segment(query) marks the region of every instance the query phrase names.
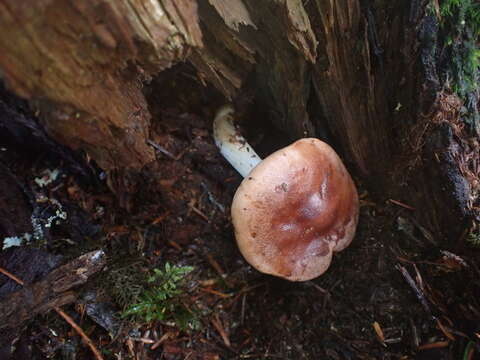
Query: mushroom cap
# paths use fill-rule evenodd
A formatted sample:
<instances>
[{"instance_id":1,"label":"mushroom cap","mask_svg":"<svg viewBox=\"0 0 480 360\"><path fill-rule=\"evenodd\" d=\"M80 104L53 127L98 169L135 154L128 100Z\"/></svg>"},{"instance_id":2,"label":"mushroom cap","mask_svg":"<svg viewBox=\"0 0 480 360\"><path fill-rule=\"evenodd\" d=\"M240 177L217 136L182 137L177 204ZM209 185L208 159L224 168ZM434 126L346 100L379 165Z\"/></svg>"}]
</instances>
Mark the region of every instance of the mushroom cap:
<instances>
[{"instance_id":1,"label":"mushroom cap","mask_svg":"<svg viewBox=\"0 0 480 360\"><path fill-rule=\"evenodd\" d=\"M358 220L359 204L357 191L352 179L339 157L329 145L317 139L311 138L304 138L270 155L254 168L241 184L234 197L231 210L237 243L242 254L251 265L261 272L284 278L291 281L304 281L312 279L324 273L330 265L333 252L341 251L350 244L354 236Z\"/></svg>"}]
</instances>

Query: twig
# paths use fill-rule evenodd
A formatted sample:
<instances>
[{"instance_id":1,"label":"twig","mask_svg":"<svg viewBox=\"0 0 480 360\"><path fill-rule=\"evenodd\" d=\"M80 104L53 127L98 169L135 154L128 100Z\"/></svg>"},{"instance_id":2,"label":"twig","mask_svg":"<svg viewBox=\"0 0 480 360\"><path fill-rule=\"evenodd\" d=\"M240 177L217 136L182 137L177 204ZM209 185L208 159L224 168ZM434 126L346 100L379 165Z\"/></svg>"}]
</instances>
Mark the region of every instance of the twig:
<instances>
[{"instance_id":1,"label":"twig","mask_svg":"<svg viewBox=\"0 0 480 360\"><path fill-rule=\"evenodd\" d=\"M390 202L394 204L413 211L416 210L415 208L404 203L397 200L391 199L389 199L389 203Z\"/></svg>"},{"instance_id":2,"label":"twig","mask_svg":"<svg viewBox=\"0 0 480 360\"><path fill-rule=\"evenodd\" d=\"M188 151L188 148L186 148L177 155L176 156L169 151L161 145L157 144L150 140L147 140L147 143L153 147L158 151L165 155L169 158L175 161L177 161L181 159L184 154Z\"/></svg>"},{"instance_id":3,"label":"twig","mask_svg":"<svg viewBox=\"0 0 480 360\"><path fill-rule=\"evenodd\" d=\"M378 339L383 346L386 346L385 342L385 338L384 333L380 325L376 320L372 325L374 329Z\"/></svg>"},{"instance_id":4,"label":"twig","mask_svg":"<svg viewBox=\"0 0 480 360\"><path fill-rule=\"evenodd\" d=\"M151 346L151 350L155 350L158 347L166 340L170 337L171 337L171 334L168 332L167 332L156 342Z\"/></svg>"},{"instance_id":5,"label":"twig","mask_svg":"<svg viewBox=\"0 0 480 360\"><path fill-rule=\"evenodd\" d=\"M219 264L213 257L211 254L206 254L206 257L208 261L214 270L223 278L225 273Z\"/></svg>"},{"instance_id":6,"label":"twig","mask_svg":"<svg viewBox=\"0 0 480 360\"><path fill-rule=\"evenodd\" d=\"M431 343L424 344L419 346L418 349L419 350L425 350L437 348L441 348L445 347L449 345L450 341L446 340L447 341L439 341Z\"/></svg>"},{"instance_id":7,"label":"twig","mask_svg":"<svg viewBox=\"0 0 480 360\"><path fill-rule=\"evenodd\" d=\"M2 273L13 280L19 284L23 286L24 284L24 282L20 279L11 273L4 269L0 267L0 273Z\"/></svg>"},{"instance_id":8,"label":"twig","mask_svg":"<svg viewBox=\"0 0 480 360\"><path fill-rule=\"evenodd\" d=\"M329 291L326 290L320 286L312 282L311 285L316 289L323 294L329 294Z\"/></svg>"},{"instance_id":9,"label":"twig","mask_svg":"<svg viewBox=\"0 0 480 360\"><path fill-rule=\"evenodd\" d=\"M410 319L409 319L412 330L413 344L414 342L415 347L417 347L417 349L420 345L420 339L418 335L418 331L416 326L415 325L415 324L411 317Z\"/></svg>"},{"instance_id":10,"label":"twig","mask_svg":"<svg viewBox=\"0 0 480 360\"><path fill-rule=\"evenodd\" d=\"M445 336L452 341L456 339L455 338L447 329L441 322L439 319L436 319L436 322L438 327Z\"/></svg>"},{"instance_id":11,"label":"twig","mask_svg":"<svg viewBox=\"0 0 480 360\"><path fill-rule=\"evenodd\" d=\"M245 293L244 293L242 298L241 311L241 324L243 327L245 317L246 301L247 294Z\"/></svg>"},{"instance_id":12,"label":"twig","mask_svg":"<svg viewBox=\"0 0 480 360\"><path fill-rule=\"evenodd\" d=\"M266 285L266 282L262 282L262 283L257 284L247 287L242 288L239 292L239 294L246 293L251 291L259 287Z\"/></svg>"},{"instance_id":13,"label":"twig","mask_svg":"<svg viewBox=\"0 0 480 360\"><path fill-rule=\"evenodd\" d=\"M147 344L154 344L155 342L155 340L148 338L138 338L132 337L131 339L134 341L141 342Z\"/></svg>"},{"instance_id":14,"label":"twig","mask_svg":"<svg viewBox=\"0 0 480 360\"><path fill-rule=\"evenodd\" d=\"M176 156L175 156L161 145L157 144L150 140L147 140L147 143L153 147L158 151L165 155L169 158L173 160L176 160Z\"/></svg>"},{"instance_id":15,"label":"twig","mask_svg":"<svg viewBox=\"0 0 480 360\"><path fill-rule=\"evenodd\" d=\"M429 306L425 296L422 291L417 285L415 281L406 269L406 268L398 264L397 263L396 267L402 274L405 279L410 286L414 291L417 297L420 301L422 305L429 315L434 319L436 319L432 314L432 313Z\"/></svg>"},{"instance_id":16,"label":"twig","mask_svg":"<svg viewBox=\"0 0 480 360\"><path fill-rule=\"evenodd\" d=\"M74 329L82 338L90 348L94 354L97 360L103 360L103 358L101 354L97 348L95 346L92 341L84 332L75 322L71 317L58 307L55 307L54 310L70 324Z\"/></svg>"},{"instance_id":17,"label":"twig","mask_svg":"<svg viewBox=\"0 0 480 360\"><path fill-rule=\"evenodd\" d=\"M214 327L218 332L221 336L224 343L227 347L231 348L231 345L228 334L227 333L222 325L222 324L217 313L215 316L211 321Z\"/></svg>"},{"instance_id":18,"label":"twig","mask_svg":"<svg viewBox=\"0 0 480 360\"><path fill-rule=\"evenodd\" d=\"M177 250L180 251L182 250L182 247L176 242L172 240L168 240L168 244Z\"/></svg>"},{"instance_id":19,"label":"twig","mask_svg":"<svg viewBox=\"0 0 480 360\"><path fill-rule=\"evenodd\" d=\"M224 206L216 200L212 193L208 188L206 184L202 182L201 185L204 190L207 194L209 201L215 205L222 213L225 213L225 206Z\"/></svg>"},{"instance_id":20,"label":"twig","mask_svg":"<svg viewBox=\"0 0 480 360\"><path fill-rule=\"evenodd\" d=\"M166 212L157 217L153 220L151 224L154 225L161 223L164 220L170 215L170 211L166 211Z\"/></svg>"},{"instance_id":21,"label":"twig","mask_svg":"<svg viewBox=\"0 0 480 360\"><path fill-rule=\"evenodd\" d=\"M208 223L210 223L210 221L208 217L200 210L194 206L195 205L189 204L190 208L199 216Z\"/></svg>"},{"instance_id":22,"label":"twig","mask_svg":"<svg viewBox=\"0 0 480 360\"><path fill-rule=\"evenodd\" d=\"M233 296L230 294L226 294L209 288L204 288L200 287L199 289L204 292L219 296L219 297L226 298Z\"/></svg>"}]
</instances>

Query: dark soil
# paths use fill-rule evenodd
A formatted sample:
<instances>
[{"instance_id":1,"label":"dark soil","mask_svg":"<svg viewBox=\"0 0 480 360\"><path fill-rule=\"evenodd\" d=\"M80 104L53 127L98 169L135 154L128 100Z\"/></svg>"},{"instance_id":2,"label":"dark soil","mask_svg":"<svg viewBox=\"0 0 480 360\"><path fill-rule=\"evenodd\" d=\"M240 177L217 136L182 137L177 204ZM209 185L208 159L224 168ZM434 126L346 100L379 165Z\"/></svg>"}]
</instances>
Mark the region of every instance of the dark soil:
<instances>
[{"instance_id":1,"label":"dark soil","mask_svg":"<svg viewBox=\"0 0 480 360\"><path fill-rule=\"evenodd\" d=\"M361 216L356 238L350 247L336 256L329 271L318 279L302 283L292 283L258 273L244 261L236 246L229 214L229 205L241 178L219 155L210 135L214 111L223 101L213 90L200 86L185 67L176 67L153 81L146 89L153 116L151 141L161 147L156 160L136 175L128 174L133 193L113 192L101 170L50 140L46 142L31 132L12 139L11 130L5 129L0 151L0 239L32 232L32 214L44 222L61 210L69 214L27 245L0 251L0 266L29 282L38 280L54 266L93 249L104 248L109 260L105 270L80 290L77 303L65 308L108 359L455 359L480 357L480 274L478 266L478 248L461 238L454 249L446 249L416 222L415 210L393 199L371 198L366 190L369 186L356 179L361 197ZM0 359L93 359L93 355L70 326L52 311L18 327L0 342L3 347ZM170 321L142 321L119 317L124 308L143 288L150 269L163 269L166 262L174 265L194 267L177 302L193 314L200 324L199 329L181 329ZM274 131L259 118L253 118L247 131L263 155L281 147L286 136ZM3 92L3 104L13 110L3 122L22 116L35 122L32 115L22 102ZM50 184L40 188L33 179L45 176L46 169L59 169L60 175ZM17 288L6 276L0 275L0 299L8 299L9 293ZM244 101L249 116L254 116L255 104ZM128 175L108 173L108 182ZM30 148L36 140L42 150ZM29 261L7 260L25 258L27 251Z\"/></svg>"}]
</instances>

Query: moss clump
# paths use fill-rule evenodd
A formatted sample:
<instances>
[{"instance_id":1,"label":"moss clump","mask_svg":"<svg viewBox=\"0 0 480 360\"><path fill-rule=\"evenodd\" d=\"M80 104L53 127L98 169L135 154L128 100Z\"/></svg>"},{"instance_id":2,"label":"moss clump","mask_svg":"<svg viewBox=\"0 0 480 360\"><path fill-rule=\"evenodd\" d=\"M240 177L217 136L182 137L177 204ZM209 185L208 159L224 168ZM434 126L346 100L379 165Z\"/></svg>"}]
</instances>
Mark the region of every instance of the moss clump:
<instances>
[{"instance_id":1,"label":"moss clump","mask_svg":"<svg viewBox=\"0 0 480 360\"><path fill-rule=\"evenodd\" d=\"M145 291L146 285L145 274L143 271L141 262L129 263L117 268L111 269L107 276L104 286L108 289L108 293L111 294L115 302L124 310L132 304L138 301L141 294Z\"/></svg>"},{"instance_id":2,"label":"moss clump","mask_svg":"<svg viewBox=\"0 0 480 360\"><path fill-rule=\"evenodd\" d=\"M465 104L465 113L463 117L466 123L480 135L480 117L478 111L478 101L480 93L480 46L479 42L480 32L480 3L476 0L445 0L440 4L439 13L439 17L441 33L443 40L443 49L441 52L441 62L446 82L449 83L453 91L458 94Z\"/></svg>"},{"instance_id":3,"label":"moss clump","mask_svg":"<svg viewBox=\"0 0 480 360\"><path fill-rule=\"evenodd\" d=\"M478 232L473 231L469 233L467 237L467 242L476 247L480 247L480 233Z\"/></svg>"}]
</instances>

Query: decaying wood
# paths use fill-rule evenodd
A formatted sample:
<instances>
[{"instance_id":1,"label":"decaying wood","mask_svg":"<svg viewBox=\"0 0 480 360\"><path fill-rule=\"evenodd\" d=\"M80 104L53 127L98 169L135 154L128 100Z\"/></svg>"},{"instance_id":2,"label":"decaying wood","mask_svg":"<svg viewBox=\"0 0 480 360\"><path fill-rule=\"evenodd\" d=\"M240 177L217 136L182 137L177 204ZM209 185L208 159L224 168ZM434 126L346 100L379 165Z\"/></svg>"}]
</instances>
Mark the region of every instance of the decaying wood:
<instances>
[{"instance_id":1,"label":"decaying wood","mask_svg":"<svg viewBox=\"0 0 480 360\"><path fill-rule=\"evenodd\" d=\"M20 327L22 323L38 314L46 312L52 309L75 301L76 295L72 288L85 283L89 277L102 269L106 262L104 251L99 250L85 254L62 266L52 271L42 280L32 284L25 284L24 288L11 294L0 301L0 329Z\"/></svg>"},{"instance_id":2,"label":"decaying wood","mask_svg":"<svg viewBox=\"0 0 480 360\"><path fill-rule=\"evenodd\" d=\"M198 1L204 39L204 48L196 50L190 59L200 72L228 97L233 97L236 90L244 86L249 76L253 73L255 96L261 103L267 104L267 114L278 127L288 132L294 138L315 134L306 110L308 96L310 89L310 65L315 62L317 55L317 42L307 14L301 1L270 1L236 0L228 3L228 12L223 1ZM230 9L242 9L234 12Z\"/></svg>"},{"instance_id":3,"label":"decaying wood","mask_svg":"<svg viewBox=\"0 0 480 360\"><path fill-rule=\"evenodd\" d=\"M113 188L135 188L121 169L139 168L153 159L153 150L148 146L150 117L140 86L150 77L179 61L188 61L195 67L202 82L214 85L227 99L234 100L244 93L251 94L273 124L294 139L305 136L318 136L328 139L365 181L369 188L386 198L396 198L415 208L417 217L438 237L457 238L473 216L478 216L478 191L473 189L478 180L466 177L464 169L470 150L459 144L450 122L428 127L429 118L443 89L435 65L436 38L438 29L434 15L427 11L428 1L366 3L359 0L320 1L274 0L198 0L194 1L152 0L94 0L84 1L48 0L20 2L9 0L0 4L0 66L8 83L13 89L37 103L43 123L50 134L67 145L84 150L112 175L109 180ZM420 140L411 135L420 132ZM455 216L443 209L453 209Z\"/></svg>"},{"instance_id":4,"label":"decaying wood","mask_svg":"<svg viewBox=\"0 0 480 360\"><path fill-rule=\"evenodd\" d=\"M326 2L316 1L319 18L318 36L321 40L320 58L315 65L314 85L316 94L322 109L324 117L344 150L348 153L359 169L365 175L380 172L371 165L385 164L391 154L388 150L388 134L386 129L389 125L376 109L376 96L382 96L376 94L375 87L374 67L372 63L368 33L370 27L376 26L368 22L365 12L360 7L360 2L354 1Z\"/></svg>"},{"instance_id":5,"label":"decaying wood","mask_svg":"<svg viewBox=\"0 0 480 360\"><path fill-rule=\"evenodd\" d=\"M138 168L154 158L152 149L144 142L148 136L150 116L145 99L141 91L142 81L186 57L189 47L201 46L201 36L196 19L196 3L188 0L165 0L160 2L151 0L91 1L47 0L19 2L11 0L0 3L0 47L2 51L0 58L0 66L9 85L21 95L40 101L41 119L48 132L59 141L71 147L84 149L105 169L120 167Z\"/></svg>"}]
</instances>

